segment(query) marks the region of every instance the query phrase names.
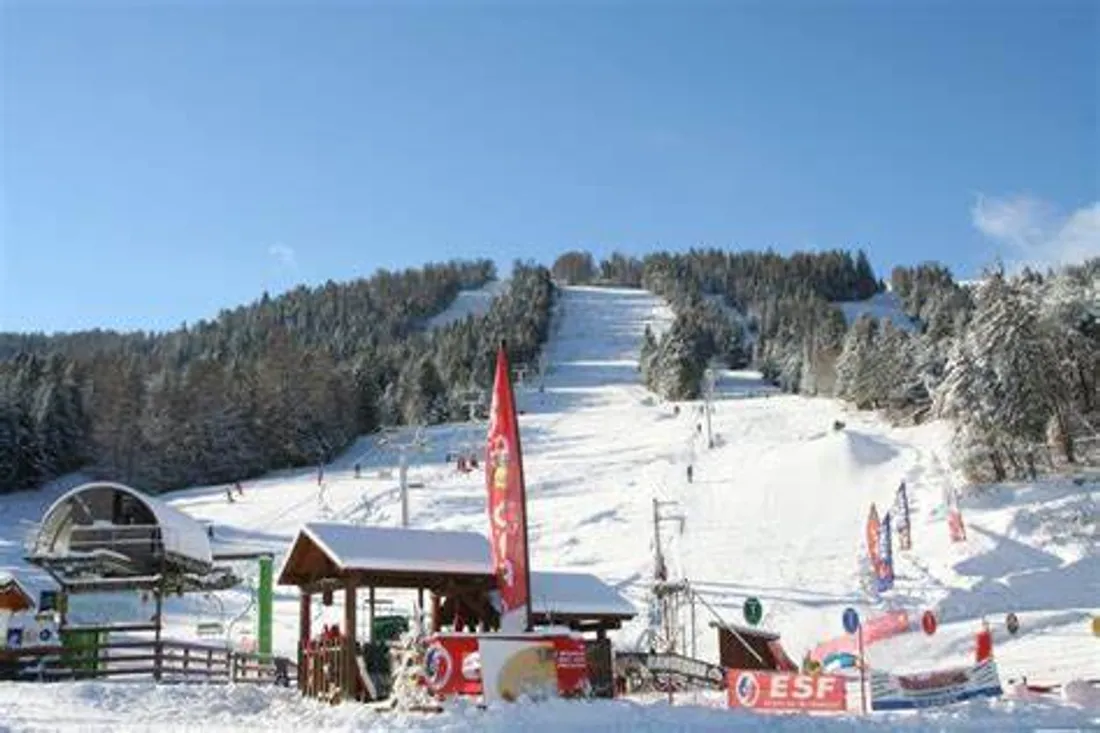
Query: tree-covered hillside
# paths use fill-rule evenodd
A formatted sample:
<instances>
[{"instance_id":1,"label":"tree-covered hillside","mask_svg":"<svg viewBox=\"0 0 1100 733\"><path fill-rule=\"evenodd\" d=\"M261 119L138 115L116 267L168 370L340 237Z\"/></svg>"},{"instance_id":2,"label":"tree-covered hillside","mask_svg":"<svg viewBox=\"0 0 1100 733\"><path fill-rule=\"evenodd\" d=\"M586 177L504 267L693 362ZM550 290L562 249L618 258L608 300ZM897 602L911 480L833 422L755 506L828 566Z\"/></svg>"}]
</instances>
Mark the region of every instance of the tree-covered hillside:
<instances>
[{"instance_id":1,"label":"tree-covered hillside","mask_svg":"<svg viewBox=\"0 0 1100 733\"><path fill-rule=\"evenodd\" d=\"M291 292L223 312L215 319L161 334L99 331L54 335L0 334L0 492L32 487L76 468L152 490L227 481L328 459L358 435L389 425L430 423L464 418L469 394L488 390L498 340L507 339L513 363L534 362L547 336L554 290L552 281L644 287L668 299L676 320L659 339L648 330L641 346L643 379L652 390L670 399L697 398L707 364L753 365L789 392L837 396L862 409L882 409L901 422L953 417L960 456L974 479L1021 477L1067 463L1100 460L1097 428L1100 424L1100 258L1064 271L1011 277L994 271L976 288L959 286L945 267L933 263L894 269L890 287L918 328L911 331L865 316L848 325L837 302L863 300L884 290L864 254L839 251L793 254L697 250L632 257L617 253L600 262L584 251L564 253L550 268L516 262L507 291L485 313L433 330L425 324L449 305L461 289L479 287L496 276L491 261L453 262Z\"/></svg>"},{"instance_id":2,"label":"tree-covered hillside","mask_svg":"<svg viewBox=\"0 0 1100 733\"><path fill-rule=\"evenodd\" d=\"M647 331L642 344L642 371L649 388L669 399L697 398L705 369L714 359L734 367L751 364L789 392L838 396L861 409L883 409L896 421L915 422L938 416L953 418L959 460L972 478L982 480L1031 477L1041 470L1100 460L1100 403L1096 400L1100 372L1100 258L1061 271L1042 274L1028 271L1014 277L992 271L975 289L959 286L946 268L935 263L893 269L890 287L918 329L911 331L865 315L848 326L837 302L863 300L883 289L863 253L799 253L786 258L772 253L732 253L710 250L680 254L658 253L639 259L617 254L589 267L583 253L569 252L567 266L553 270L596 277L603 283L645 287L668 298L677 317L660 340Z\"/></svg>"},{"instance_id":3,"label":"tree-covered hillside","mask_svg":"<svg viewBox=\"0 0 1100 733\"><path fill-rule=\"evenodd\" d=\"M432 331L425 328L426 321L446 308L461 289L479 287L495 276L493 263L484 260L441 264L311 289L304 288L221 313L216 319L162 334L95 331L58 336L0 334L0 492L26 488L78 468L154 491L194 484L230 481L277 468L309 464L329 458L357 436L388 424L431 423L465 415L463 399L472 390L488 390L496 344L504 338L514 362L533 361L548 332L553 287L547 268L516 263L507 293L496 299L488 312Z\"/></svg>"}]
</instances>

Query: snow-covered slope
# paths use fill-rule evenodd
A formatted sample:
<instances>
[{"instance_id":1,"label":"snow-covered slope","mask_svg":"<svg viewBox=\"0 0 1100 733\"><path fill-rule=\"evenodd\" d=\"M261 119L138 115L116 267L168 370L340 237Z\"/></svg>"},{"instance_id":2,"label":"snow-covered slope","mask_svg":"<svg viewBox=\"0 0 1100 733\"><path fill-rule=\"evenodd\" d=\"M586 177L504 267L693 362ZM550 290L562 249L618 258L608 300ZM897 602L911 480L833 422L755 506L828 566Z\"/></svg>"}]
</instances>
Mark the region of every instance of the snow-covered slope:
<instances>
[{"instance_id":1,"label":"snow-covered slope","mask_svg":"<svg viewBox=\"0 0 1100 733\"><path fill-rule=\"evenodd\" d=\"M573 569L595 573L620 589L639 609L639 620L618 634L615 642L627 646L641 637L652 562L652 498L678 503L666 512L684 515L683 532L663 524L663 542L673 577L685 577L725 620L742 624L741 605L750 594L764 602L764 626L781 632L786 649L797 658L817 644L840 634L842 609L853 605L867 618L890 608L938 610L941 628L933 638L915 632L870 647L871 663L890 669L934 668L972 658L971 640L983 615L994 622L1002 676L1053 682L1100 676L1098 643L1088 635L1087 618L1100 604L1100 578L1096 550L1096 484L1000 488L981 502L962 503L970 540L953 546L942 517L931 513L954 478L947 465L950 431L941 424L895 430L870 414L852 412L836 401L776 394L754 374L722 372L711 422L717 447L706 450L698 405L665 405L641 387L636 358L646 323L659 333L672 321L672 313L658 298L636 289L566 288L548 354L544 393L518 387L528 496L532 563L536 570ZM223 487L199 487L165 496L173 505L215 525L215 549L270 549L281 555L302 523L320 518L394 527L400 520L396 446L411 440L406 430L385 438L365 437L325 470L321 488L315 471L289 471L245 483L244 496L229 504ZM410 453L411 526L487 532L483 476L460 474L444 455L485 435L481 425L447 425L424 430L422 447ZM914 550L897 554L897 589L877 598L864 591L859 575L867 511L872 500L884 512L903 478L912 493ZM247 591L238 589L211 599L171 599L171 636L193 636L200 617L249 622ZM579 725L642 726L643 721L705 726L760 722L727 712L676 715L654 707L642 712L615 702ZM0 499L0 570L27 571L19 558L20 520L35 520L54 496L25 494ZM292 654L296 641L297 593L285 587L277 591L274 637L278 651ZM306 716L285 693L239 693L230 704L265 715ZM977 706L942 714L941 724L1041 724L1017 708L1015 718ZM716 659L716 637L700 609L695 644L699 657ZM369 725L352 712L317 712L322 725ZM999 621L1008 610L1019 613L1023 630L1010 640ZM565 718L524 712L523 723L545 728ZM79 700L98 694L94 685L66 688ZM463 713L423 723L463 725ZM19 698L0 684L0 705ZM496 719L468 718L471 726L497 725ZM172 708L171 692L157 692L159 704ZM400 607L412 599L396 592L389 598ZM1062 710L1043 724L1065 724ZM226 726L245 719L229 709ZM196 700L196 710L210 710L213 703ZM689 462L695 469L692 484L685 477ZM396 728L410 721L387 719Z\"/></svg>"},{"instance_id":2,"label":"snow-covered slope","mask_svg":"<svg viewBox=\"0 0 1100 733\"><path fill-rule=\"evenodd\" d=\"M849 325L864 315L880 320L889 320L898 328L909 331L915 330L916 326L911 319L905 313L899 298L896 294L890 291L886 291L875 295L868 299L860 301L848 301L836 303L841 309Z\"/></svg>"},{"instance_id":3,"label":"snow-covered slope","mask_svg":"<svg viewBox=\"0 0 1100 733\"><path fill-rule=\"evenodd\" d=\"M509 286L509 280L493 280L480 288L460 291L452 302L446 309L429 320L428 328L440 328L465 319L469 316L478 316L483 315L487 312L495 298L506 292Z\"/></svg>"}]
</instances>

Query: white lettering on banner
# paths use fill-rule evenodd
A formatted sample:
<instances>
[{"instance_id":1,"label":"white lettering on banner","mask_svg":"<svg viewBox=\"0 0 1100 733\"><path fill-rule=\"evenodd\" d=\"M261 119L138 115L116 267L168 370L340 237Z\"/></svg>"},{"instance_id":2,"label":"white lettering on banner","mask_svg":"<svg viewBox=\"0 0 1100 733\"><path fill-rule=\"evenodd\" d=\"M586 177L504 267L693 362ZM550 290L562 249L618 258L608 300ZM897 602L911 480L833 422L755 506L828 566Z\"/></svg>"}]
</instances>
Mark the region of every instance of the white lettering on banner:
<instances>
[{"instance_id":1,"label":"white lettering on banner","mask_svg":"<svg viewBox=\"0 0 1100 733\"><path fill-rule=\"evenodd\" d=\"M824 677L815 678L801 675L790 677L777 675L770 678L771 685L770 692L772 697L798 700L821 699L826 698L833 689L834 682L832 678ZM793 680L793 690L787 686Z\"/></svg>"}]
</instances>

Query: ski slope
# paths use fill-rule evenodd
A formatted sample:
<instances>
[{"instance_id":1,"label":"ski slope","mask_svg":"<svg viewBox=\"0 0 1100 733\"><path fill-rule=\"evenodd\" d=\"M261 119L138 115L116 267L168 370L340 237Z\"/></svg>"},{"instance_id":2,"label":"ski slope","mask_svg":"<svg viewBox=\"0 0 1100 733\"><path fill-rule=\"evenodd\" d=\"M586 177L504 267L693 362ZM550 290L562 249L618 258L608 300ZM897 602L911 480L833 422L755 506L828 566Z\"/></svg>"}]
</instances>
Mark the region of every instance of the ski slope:
<instances>
[{"instance_id":1,"label":"ski slope","mask_svg":"<svg viewBox=\"0 0 1100 733\"><path fill-rule=\"evenodd\" d=\"M653 572L653 498L672 503L664 512L683 516L683 530L662 523L662 542L672 578L686 578L724 620L742 625L741 608L748 595L759 597L765 610L763 626L777 631L794 659L841 632L842 609L852 605L868 618L892 608L939 613L937 635L906 634L868 648L871 664L898 671L965 664L973 658L972 639L983 616L993 622L1002 680L1024 676L1041 684L1100 677L1100 641L1090 636L1087 619L1100 605L1095 481L997 488L980 501L962 502L969 538L965 544L950 544L944 519L932 514L945 488L956 483L949 466L949 427L940 423L900 430L833 400L782 395L750 372L721 372L710 422L717 446L707 449L699 404L665 405L642 387L636 365L645 325L659 333L672 322L672 312L658 298L639 290L566 287L550 342L544 391L518 385L533 569L593 572L619 588L638 608L639 618L613 638L621 646L635 645L646 630L647 588ZM398 446L414 442L408 430L362 438L319 477L316 470L287 471L244 483L244 496L229 504L223 486L198 487L165 496L166 501L215 527L215 552L254 549L283 553L303 522L324 519L385 526L399 525ZM457 424L424 429L420 446L408 448L411 527L487 532L483 475L458 473L445 454L483 440L485 425ZM897 587L880 598L866 591L860 578L866 516L872 500L885 513L902 479L909 485L913 516L913 552L895 554ZM244 588L203 598L170 599L167 636L195 638L197 621L214 619L248 628L250 594ZM41 582L20 560L21 521L34 521L61 489L0 499L0 567ZM297 592L291 588L276 588L274 638L277 652L293 654L297 638ZM717 641L707 611L700 610L694 641L697 657L717 660ZM300 715L281 691L259 702L255 692L240 692L241 706ZM981 705L937 714L946 726L1002 714ZM703 718L674 718L684 725L710 726L721 720L757 725L756 718L696 711ZM603 721L631 728L645 726L634 712L616 703ZM1000 620L1007 611L1018 612L1023 626L1018 636L1009 638ZM325 713L325 724L358 726L357 712ZM1059 709L1046 718L1027 718L1019 709L1011 720L1064 724L1067 713ZM338 620L339 608L322 609L314 624ZM385 600L407 609L413 598L397 592ZM673 721L671 712L652 709L653 720ZM0 704L19 699L0 684ZM534 727L555 721L530 712ZM694 465L694 482L687 482L687 464Z\"/></svg>"},{"instance_id":2,"label":"ski slope","mask_svg":"<svg viewBox=\"0 0 1100 733\"><path fill-rule=\"evenodd\" d=\"M441 328L471 316L480 316L487 313L493 302L497 297L507 292L510 282L506 280L494 280L479 288L460 291L450 305L440 313L431 318L427 324L430 329Z\"/></svg>"}]
</instances>

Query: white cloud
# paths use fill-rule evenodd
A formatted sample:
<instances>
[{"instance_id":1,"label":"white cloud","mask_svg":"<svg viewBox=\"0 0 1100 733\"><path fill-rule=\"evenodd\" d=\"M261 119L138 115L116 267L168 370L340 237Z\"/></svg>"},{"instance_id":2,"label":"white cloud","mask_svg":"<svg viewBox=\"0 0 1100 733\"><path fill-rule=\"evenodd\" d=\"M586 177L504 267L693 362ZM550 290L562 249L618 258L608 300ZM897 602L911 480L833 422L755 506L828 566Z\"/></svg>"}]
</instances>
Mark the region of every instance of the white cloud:
<instances>
[{"instance_id":1,"label":"white cloud","mask_svg":"<svg viewBox=\"0 0 1100 733\"><path fill-rule=\"evenodd\" d=\"M979 195L971 211L973 225L981 232L999 245L999 253L1008 268L1018 269L1028 266L1038 269L1076 263L1092 257L1100 256L1100 201L1094 202L1066 215L1059 212L1048 203L1026 196L1001 198Z\"/></svg>"},{"instance_id":2,"label":"white cloud","mask_svg":"<svg viewBox=\"0 0 1100 733\"><path fill-rule=\"evenodd\" d=\"M268 251L269 255L273 257L284 267L292 269L297 267L296 254L293 248L280 242L269 247Z\"/></svg>"}]
</instances>

